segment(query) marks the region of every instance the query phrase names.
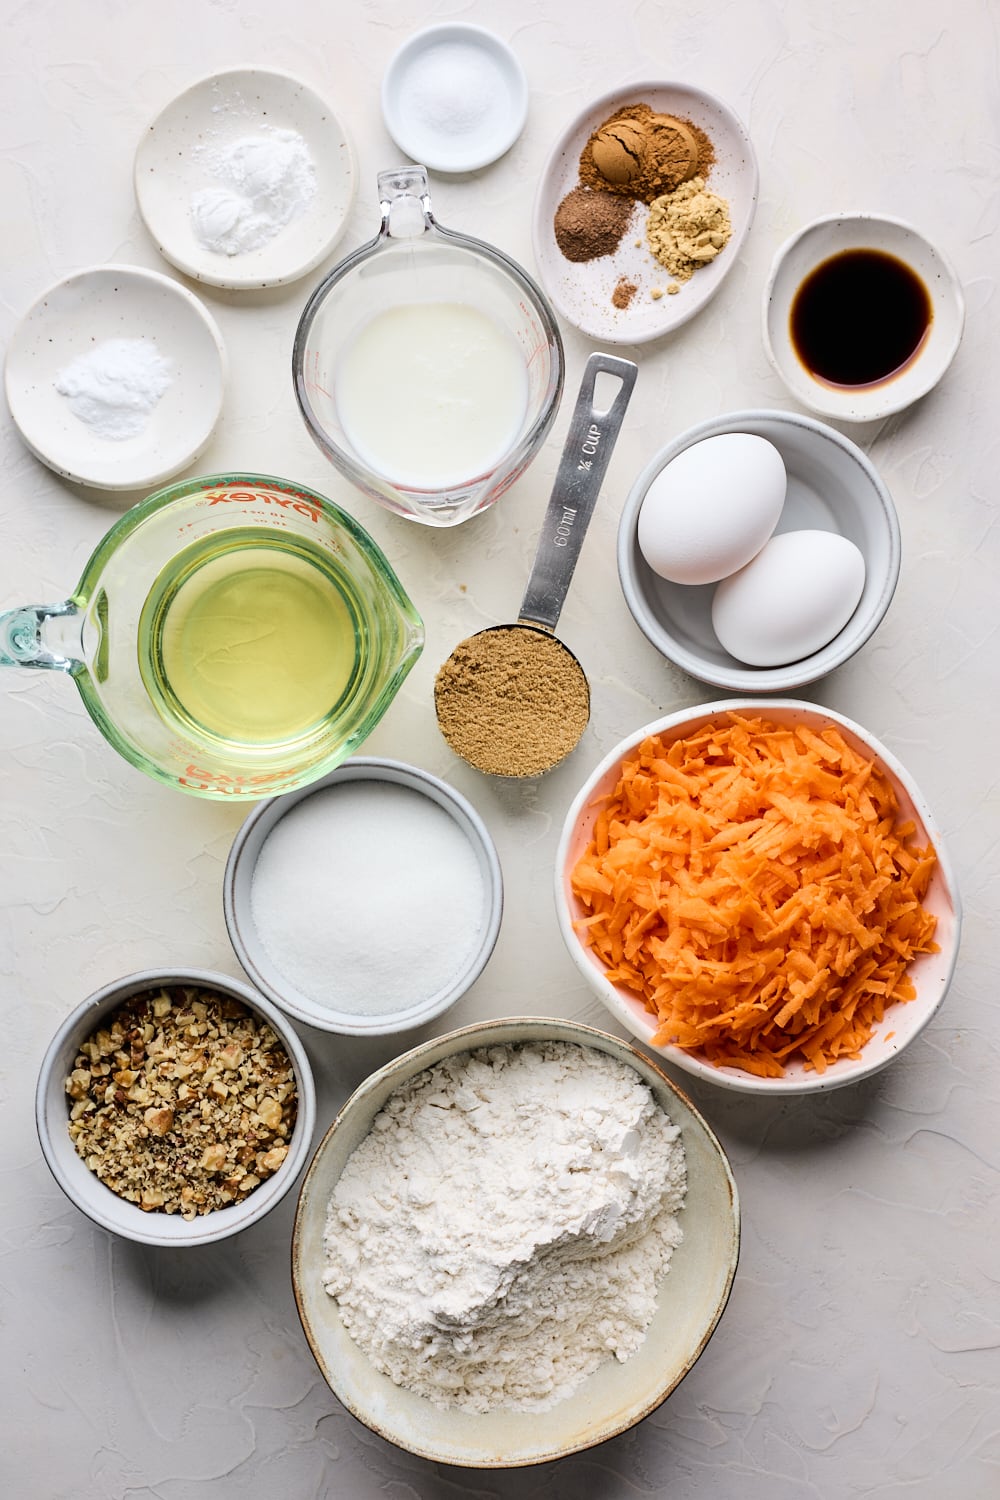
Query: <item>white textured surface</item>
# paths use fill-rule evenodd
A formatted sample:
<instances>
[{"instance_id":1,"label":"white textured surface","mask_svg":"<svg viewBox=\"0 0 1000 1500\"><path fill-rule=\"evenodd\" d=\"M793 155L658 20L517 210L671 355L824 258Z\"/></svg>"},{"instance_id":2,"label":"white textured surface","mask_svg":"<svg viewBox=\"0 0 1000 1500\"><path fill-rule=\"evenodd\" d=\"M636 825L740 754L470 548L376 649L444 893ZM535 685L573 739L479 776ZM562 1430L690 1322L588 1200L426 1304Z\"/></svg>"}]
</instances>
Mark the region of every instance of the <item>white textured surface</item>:
<instances>
[{"instance_id":1,"label":"white textured surface","mask_svg":"<svg viewBox=\"0 0 1000 1500\"><path fill-rule=\"evenodd\" d=\"M102 743L69 684L47 673L7 675L0 686L0 960L8 1042L2 1068L0 1486L18 1500L449 1499L470 1494L496 1500L848 1500L992 1500L1000 1488L1000 1176L996 950L989 929L1000 889L997 782L998 452L996 255L999 12L986 0L824 0L597 4L595 0L477 0L428 8L411 0L333 7L303 0L175 0L171 3L7 4L0 93L3 339L44 286L82 266L115 259L164 270L131 199L131 153L153 112L209 69L255 62L294 71L329 95L357 142L361 185L342 248L352 249L375 230L375 172L399 160L379 114L381 70L404 37L427 21L459 18L492 26L518 50L532 86L527 128L507 157L475 177L432 180L435 209L444 224L490 239L530 267L530 202L544 155L571 116L607 88L660 71L717 92L746 121L761 164L761 197L753 230L718 298L668 341L639 349L640 381L560 626L592 678L593 723L572 760L536 785L500 788L456 763L434 727L433 672L463 635L515 613L569 413L528 475L491 512L451 533L432 533L375 511L324 464L297 419L288 372L294 321L314 280L260 294L201 293L222 327L233 370L224 416L200 469L256 468L310 483L351 509L384 545L429 623L426 652L366 750L411 760L452 781L486 818L498 842L508 890L503 930L492 964L445 1024L523 1011L607 1024L561 947L551 903L551 867L560 820L583 773L635 725L713 694L666 666L635 628L620 596L613 559L617 513L633 475L672 434L728 408L791 405L760 346L760 295L774 248L806 219L842 208L881 210L923 226L955 263L968 297L966 337L948 377L919 407L855 435L881 468L901 513L904 563L895 601L872 643L811 694L865 724L906 762L944 826L963 890L967 927L958 975L938 1020L894 1067L870 1083L812 1102L769 1105L702 1087L696 1098L730 1151L745 1209L742 1263L729 1309L703 1358L672 1398L634 1432L558 1466L505 1475L435 1469L378 1440L342 1412L317 1373L298 1325L287 1277L292 1200L235 1242L187 1254L144 1250L101 1234L62 1199L39 1158L30 1109L34 1073L50 1032L80 997L115 976L163 961L238 970L222 925L221 873L239 810L186 798L142 778ZM65 597L121 503L62 484L27 453L3 416L0 605ZM324 1128L347 1091L389 1053L389 1045L309 1035ZM571 392L591 345L565 329Z\"/></svg>"}]
</instances>

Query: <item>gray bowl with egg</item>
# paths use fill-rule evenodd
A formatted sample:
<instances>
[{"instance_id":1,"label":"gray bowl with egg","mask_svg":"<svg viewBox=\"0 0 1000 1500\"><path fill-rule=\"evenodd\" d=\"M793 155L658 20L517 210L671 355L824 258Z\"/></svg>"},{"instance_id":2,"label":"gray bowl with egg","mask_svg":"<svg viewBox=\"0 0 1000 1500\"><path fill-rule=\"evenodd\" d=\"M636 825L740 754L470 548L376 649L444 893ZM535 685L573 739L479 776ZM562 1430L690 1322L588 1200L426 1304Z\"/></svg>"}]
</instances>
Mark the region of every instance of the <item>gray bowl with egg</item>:
<instances>
[{"instance_id":1,"label":"gray bowl with egg","mask_svg":"<svg viewBox=\"0 0 1000 1500\"><path fill-rule=\"evenodd\" d=\"M901 558L899 523L891 495L871 461L854 443L824 423L804 415L760 409L730 412L692 427L659 451L635 480L623 508L618 535L618 568L622 589L633 618L651 643L667 658L702 682L736 693L781 693L795 691L843 664L869 640L889 606L898 580ZM648 493L674 459L694 446L728 434L746 434L766 440L781 455L788 482L772 538L790 533L812 534L814 556L822 554L824 533L853 544L863 561L863 582L854 607L825 643L802 650L800 644L808 632L782 622L789 639L788 660L774 666L749 665L723 646L713 626L713 608L718 582L690 583L673 581L654 572L640 546L639 522ZM718 478L737 514L748 475L739 468L720 469ZM770 597L780 604L780 594L769 588ZM740 573L749 578L744 563L733 570ZM758 569L764 557L750 559Z\"/></svg>"}]
</instances>

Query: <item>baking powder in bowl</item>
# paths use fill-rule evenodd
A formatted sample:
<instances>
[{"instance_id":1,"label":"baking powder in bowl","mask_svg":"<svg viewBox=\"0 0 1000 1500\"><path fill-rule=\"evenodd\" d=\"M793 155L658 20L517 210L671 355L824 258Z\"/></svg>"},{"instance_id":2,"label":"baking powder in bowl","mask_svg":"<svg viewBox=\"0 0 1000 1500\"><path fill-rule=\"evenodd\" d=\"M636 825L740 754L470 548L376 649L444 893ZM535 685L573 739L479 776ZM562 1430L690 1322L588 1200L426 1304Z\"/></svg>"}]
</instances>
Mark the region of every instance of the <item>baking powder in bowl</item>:
<instances>
[{"instance_id":1,"label":"baking powder in bowl","mask_svg":"<svg viewBox=\"0 0 1000 1500\"><path fill-rule=\"evenodd\" d=\"M275 968L312 1003L355 1015L380 1016L407 1009L445 989L463 972L481 942L486 918L485 884L474 848L455 820L429 796L398 784L355 780L318 790L291 807L274 826L258 853L251 889L251 917L261 943Z\"/></svg>"},{"instance_id":2,"label":"baking powder in bowl","mask_svg":"<svg viewBox=\"0 0 1000 1500\"><path fill-rule=\"evenodd\" d=\"M655 1312L658 1285L683 1234L677 1218L686 1190L685 1154L679 1132L635 1070L598 1049L556 1040L486 1048L450 1056L408 1080L391 1095L342 1171L327 1214L325 1283L350 1334L382 1373L437 1405L475 1412L545 1409L564 1399L607 1358L627 1359L640 1346Z\"/></svg>"}]
</instances>

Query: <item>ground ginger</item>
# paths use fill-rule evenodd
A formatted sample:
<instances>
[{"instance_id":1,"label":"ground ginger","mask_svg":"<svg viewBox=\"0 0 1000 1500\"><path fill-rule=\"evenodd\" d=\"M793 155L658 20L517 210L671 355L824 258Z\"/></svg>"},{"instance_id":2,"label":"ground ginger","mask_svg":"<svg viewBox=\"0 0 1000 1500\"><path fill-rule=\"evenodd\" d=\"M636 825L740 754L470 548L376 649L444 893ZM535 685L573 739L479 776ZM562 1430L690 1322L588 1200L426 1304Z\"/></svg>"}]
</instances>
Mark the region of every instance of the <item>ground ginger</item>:
<instances>
[{"instance_id":1,"label":"ground ginger","mask_svg":"<svg viewBox=\"0 0 1000 1500\"><path fill-rule=\"evenodd\" d=\"M728 243L733 231L727 201L706 189L704 177L697 176L682 184L673 191L656 198L650 206L646 227L646 238L651 253L678 283L687 281L697 269L710 263Z\"/></svg>"}]
</instances>

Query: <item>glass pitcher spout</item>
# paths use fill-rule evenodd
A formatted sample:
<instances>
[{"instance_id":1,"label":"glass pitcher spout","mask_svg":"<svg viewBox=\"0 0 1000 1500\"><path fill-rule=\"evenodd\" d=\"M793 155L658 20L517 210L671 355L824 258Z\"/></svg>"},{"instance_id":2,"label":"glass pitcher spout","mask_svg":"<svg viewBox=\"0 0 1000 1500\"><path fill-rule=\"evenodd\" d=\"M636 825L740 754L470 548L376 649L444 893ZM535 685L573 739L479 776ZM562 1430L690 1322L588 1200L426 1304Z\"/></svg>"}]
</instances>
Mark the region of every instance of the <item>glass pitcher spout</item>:
<instances>
[{"instance_id":1,"label":"glass pitcher spout","mask_svg":"<svg viewBox=\"0 0 1000 1500\"><path fill-rule=\"evenodd\" d=\"M0 615L0 666L10 666L57 670L73 674L85 670L80 655L80 610L73 600L67 600L56 604L18 607Z\"/></svg>"}]
</instances>

